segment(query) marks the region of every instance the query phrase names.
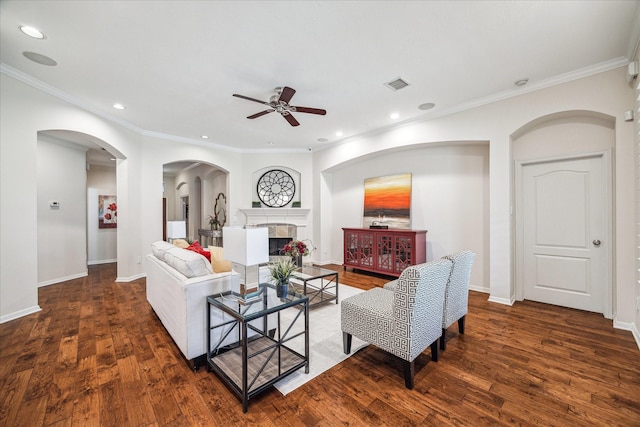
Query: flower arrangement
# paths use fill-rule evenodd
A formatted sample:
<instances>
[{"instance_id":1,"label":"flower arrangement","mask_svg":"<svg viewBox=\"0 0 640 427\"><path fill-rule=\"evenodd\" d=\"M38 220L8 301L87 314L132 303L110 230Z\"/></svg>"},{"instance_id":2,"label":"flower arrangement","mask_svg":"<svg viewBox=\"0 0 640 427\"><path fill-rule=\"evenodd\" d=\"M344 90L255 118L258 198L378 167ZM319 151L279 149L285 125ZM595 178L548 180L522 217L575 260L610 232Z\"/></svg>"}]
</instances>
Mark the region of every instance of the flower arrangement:
<instances>
[{"instance_id":1,"label":"flower arrangement","mask_svg":"<svg viewBox=\"0 0 640 427\"><path fill-rule=\"evenodd\" d=\"M292 240L283 247L283 254L293 257L302 256L307 256L310 252L306 244L302 241Z\"/></svg>"},{"instance_id":2,"label":"flower arrangement","mask_svg":"<svg viewBox=\"0 0 640 427\"><path fill-rule=\"evenodd\" d=\"M282 258L269 264L269 269L271 278L275 284L281 284L288 283L289 279L291 275L297 268L297 267L290 258Z\"/></svg>"}]
</instances>

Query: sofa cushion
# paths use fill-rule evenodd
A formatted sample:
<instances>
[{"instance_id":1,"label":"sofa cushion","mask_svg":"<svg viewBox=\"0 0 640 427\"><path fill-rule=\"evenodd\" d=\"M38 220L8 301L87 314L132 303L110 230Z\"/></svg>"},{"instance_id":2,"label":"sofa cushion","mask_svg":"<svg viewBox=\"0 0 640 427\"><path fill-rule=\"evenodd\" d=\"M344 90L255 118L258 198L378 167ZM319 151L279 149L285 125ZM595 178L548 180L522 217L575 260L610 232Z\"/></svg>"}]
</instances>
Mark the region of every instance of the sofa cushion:
<instances>
[{"instance_id":1,"label":"sofa cushion","mask_svg":"<svg viewBox=\"0 0 640 427\"><path fill-rule=\"evenodd\" d=\"M165 241L159 241L152 243L151 247L153 255L157 258L163 261L164 261L164 256L167 250L174 248L174 245Z\"/></svg>"},{"instance_id":2,"label":"sofa cushion","mask_svg":"<svg viewBox=\"0 0 640 427\"><path fill-rule=\"evenodd\" d=\"M208 247L211 257L211 263L214 273L229 272L233 269L230 261L224 259L223 248L214 246L210 246Z\"/></svg>"},{"instance_id":3,"label":"sofa cushion","mask_svg":"<svg viewBox=\"0 0 640 427\"><path fill-rule=\"evenodd\" d=\"M175 269L185 276L190 278L213 274L213 271L210 263L204 256L192 251L176 247L173 247L165 252L164 256L164 260L167 264Z\"/></svg>"}]
</instances>

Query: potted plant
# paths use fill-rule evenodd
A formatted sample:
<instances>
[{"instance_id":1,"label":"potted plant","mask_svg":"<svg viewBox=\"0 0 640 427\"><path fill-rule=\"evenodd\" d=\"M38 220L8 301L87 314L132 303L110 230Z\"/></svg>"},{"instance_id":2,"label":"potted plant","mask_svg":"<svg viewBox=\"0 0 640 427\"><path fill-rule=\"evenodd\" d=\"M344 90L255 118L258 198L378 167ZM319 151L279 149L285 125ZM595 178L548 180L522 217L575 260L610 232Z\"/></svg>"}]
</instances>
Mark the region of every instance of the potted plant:
<instances>
[{"instance_id":1,"label":"potted plant","mask_svg":"<svg viewBox=\"0 0 640 427\"><path fill-rule=\"evenodd\" d=\"M272 281L276 286L276 290L277 296L282 298L287 296L289 281L291 274L298 268L290 258L282 258L268 265Z\"/></svg>"},{"instance_id":2,"label":"potted plant","mask_svg":"<svg viewBox=\"0 0 640 427\"><path fill-rule=\"evenodd\" d=\"M209 215L208 218L211 230L213 231L218 230L219 224L219 222L216 214L216 216Z\"/></svg>"}]
</instances>

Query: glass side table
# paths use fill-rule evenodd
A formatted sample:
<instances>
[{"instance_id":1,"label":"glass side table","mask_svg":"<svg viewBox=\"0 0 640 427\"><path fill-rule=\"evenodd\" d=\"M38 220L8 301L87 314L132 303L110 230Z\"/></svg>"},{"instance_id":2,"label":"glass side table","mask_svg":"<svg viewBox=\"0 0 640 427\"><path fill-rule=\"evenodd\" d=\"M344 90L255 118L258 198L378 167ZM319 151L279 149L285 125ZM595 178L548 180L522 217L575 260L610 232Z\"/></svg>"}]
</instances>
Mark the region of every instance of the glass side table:
<instances>
[{"instance_id":1,"label":"glass side table","mask_svg":"<svg viewBox=\"0 0 640 427\"><path fill-rule=\"evenodd\" d=\"M214 371L241 400L243 412L247 412L249 399L270 387L276 382L303 367L309 373L309 298L302 293L291 292L284 298L277 297L275 287L270 284L261 284L256 298L248 302L239 302L237 293L229 291L207 297L207 371ZM211 309L223 311L222 323L211 325ZM298 340L304 340L304 352L296 351L289 345ZM294 308L295 314L288 322L283 318L282 311L288 308ZM221 345L230 334L237 334L237 343L230 345Z\"/></svg>"},{"instance_id":2,"label":"glass side table","mask_svg":"<svg viewBox=\"0 0 640 427\"><path fill-rule=\"evenodd\" d=\"M309 304L314 305L335 300L335 303L338 304L338 272L331 270L322 268L315 266L304 266L292 273L292 278L290 282L295 289L299 289L301 292L309 297Z\"/></svg>"}]
</instances>

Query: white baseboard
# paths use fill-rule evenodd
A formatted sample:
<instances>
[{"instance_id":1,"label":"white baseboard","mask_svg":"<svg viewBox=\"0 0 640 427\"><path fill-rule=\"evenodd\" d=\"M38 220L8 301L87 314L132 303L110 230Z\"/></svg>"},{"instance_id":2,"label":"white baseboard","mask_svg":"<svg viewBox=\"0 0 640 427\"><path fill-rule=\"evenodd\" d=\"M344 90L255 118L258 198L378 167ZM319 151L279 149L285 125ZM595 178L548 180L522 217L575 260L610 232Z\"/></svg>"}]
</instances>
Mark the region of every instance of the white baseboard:
<instances>
[{"instance_id":1,"label":"white baseboard","mask_svg":"<svg viewBox=\"0 0 640 427\"><path fill-rule=\"evenodd\" d=\"M497 298L499 297L490 296L488 300L490 302L498 303L500 304L512 306L514 304L515 300L516 299Z\"/></svg>"},{"instance_id":2,"label":"white baseboard","mask_svg":"<svg viewBox=\"0 0 640 427\"><path fill-rule=\"evenodd\" d=\"M117 261L117 259L112 259L108 260L98 260L90 261L86 264L91 265L98 265L103 264L116 263Z\"/></svg>"},{"instance_id":3,"label":"white baseboard","mask_svg":"<svg viewBox=\"0 0 640 427\"><path fill-rule=\"evenodd\" d=\"M631 332L634 338L639 349L640 351L640 333L637 327L634 323L619 322L614 320L613 324L614 328L623 330L627 330Z\"/></svg>"},{"instance_id":4,"label":"white baseboard","mask_svg":"<svg viewBox=\"0 0 640 427\"><path fill-rule=\"evenodd\" d=\"M472 285L470 283L469 288L469 290L490 294L490 290L489 288Z\"/></svg>"},{"instance_id":5,"label":"white baseboard","mask_svg":"<svg viewBox=\"0 0 640 427\"><path fill-rule=\"evenodd\" d=\"M67 281L88 276L88 271L85 271L85 272L59 278L49 280L41 282L38 283L38 287L42 287Z\"/></svg>"},{"instance_id":6,"label":"white baseboard","mask_svg":"<svg viewBox=\"0 0 640 427\"><path fill-rule=\"evenodd\" d=\"M31 314L38 312L42 310L39 306L40 305L36 305L31 307L8 314L0 317L0 324Z\"/></svg>"},{"instance_id":7,"label":"white baseboard","mask_svg":"<svg viewBox=\"0 0 640 427\"><path fill-rule=\"evenodd\" d=\"M141 273L136 275L128 277L120 277L116 278L115 282L126 283L126 282L130 282L141 278L145 278L146 277L146 273Z\"/></svg>"}]
</instances>

